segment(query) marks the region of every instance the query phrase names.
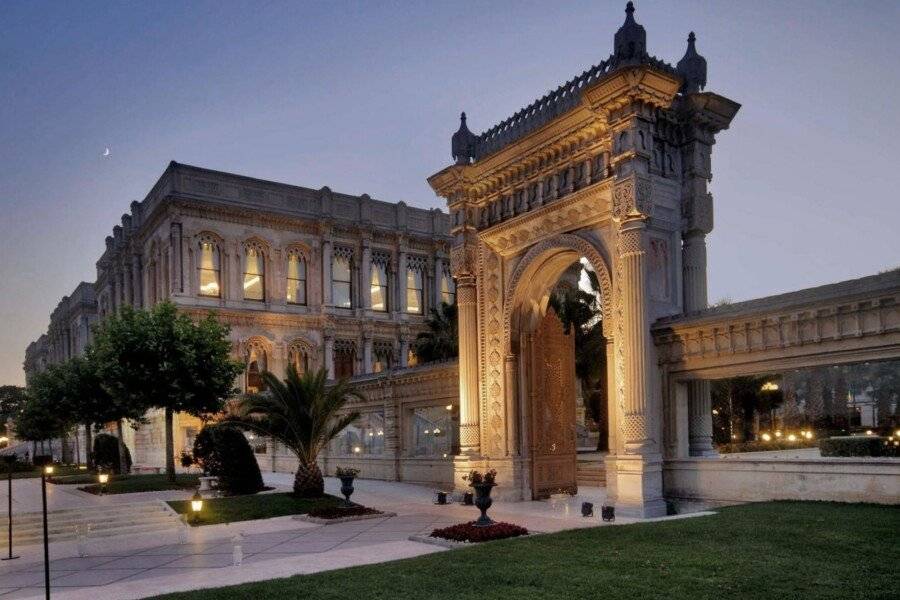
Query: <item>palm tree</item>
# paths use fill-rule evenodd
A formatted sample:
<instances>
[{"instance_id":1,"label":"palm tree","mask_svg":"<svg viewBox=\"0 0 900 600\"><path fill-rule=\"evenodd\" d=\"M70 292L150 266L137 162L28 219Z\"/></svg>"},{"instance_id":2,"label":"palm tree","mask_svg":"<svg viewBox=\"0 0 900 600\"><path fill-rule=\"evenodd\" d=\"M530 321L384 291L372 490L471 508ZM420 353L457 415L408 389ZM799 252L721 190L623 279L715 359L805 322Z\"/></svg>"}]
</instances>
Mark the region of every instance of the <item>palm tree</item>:
<instances>
[{"instance_id":1,"label":"palm tree","mask_svg":"<svg viewBox=\"0 0 900 600\"><path fill-rule=\"evenodd\" d=\"M429 331L420 333L417 337L415 347L416 355L420 361L424 363L455 358L458 356L458 335L457 308L455 304L441 303L440 308L431 310L431 314L426 322Z\"/></svg>"},{"instance_id":2,"label":"palm tree","mask_svg":"<svg viewBox=\"0 0 900 600\"><path fill-rule=\"evenodd\" d=\"M235 405L233 415L229 420L276 440L295 453L299 462L295 477L293 490L297 497L321 497L324 493L323 475L317 463L318 455L332 439L361 415L358 411L343 412L350 398L365 399L344 379L326 384L327 374L325 368L300 375L292 365L287 371L284 382L268 371L261 373L265 386L265 392L241 398Z\"/></svg>"}]
</instances>

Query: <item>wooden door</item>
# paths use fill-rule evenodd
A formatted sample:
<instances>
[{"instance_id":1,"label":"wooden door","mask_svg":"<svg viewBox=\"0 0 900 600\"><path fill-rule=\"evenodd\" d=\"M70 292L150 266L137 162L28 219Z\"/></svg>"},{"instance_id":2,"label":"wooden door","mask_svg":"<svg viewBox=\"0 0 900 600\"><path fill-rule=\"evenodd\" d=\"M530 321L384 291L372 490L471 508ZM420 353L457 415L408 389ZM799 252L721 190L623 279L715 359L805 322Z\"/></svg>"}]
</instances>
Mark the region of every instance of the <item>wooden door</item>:
<instances>
[{"instance_id":1,"label":"wooden door","mask_svg":"<svg viewBox=\"0 0 900 600\"><path fill-rule=\"evenodd\" d=\"M552 308L548 309L532 339L529 382L530 386L532 458L532 495L534 499L542 499L556 493L577 493L576 475L576 439L575 418L576 412L574 335L565 335L562 324Z\"/></svg>"}]
</instances>

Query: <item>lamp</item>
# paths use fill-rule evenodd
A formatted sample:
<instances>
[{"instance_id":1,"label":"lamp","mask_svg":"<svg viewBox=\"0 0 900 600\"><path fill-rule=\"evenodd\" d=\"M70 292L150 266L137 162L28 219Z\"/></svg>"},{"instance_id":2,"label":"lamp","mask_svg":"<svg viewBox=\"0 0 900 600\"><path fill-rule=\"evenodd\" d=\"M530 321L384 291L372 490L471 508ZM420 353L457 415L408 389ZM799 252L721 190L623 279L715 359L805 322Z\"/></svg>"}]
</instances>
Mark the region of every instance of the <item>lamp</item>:
<instances>
[{"instance_id":1,"label":"lamp","mask_svg":"<svg viewBox=\"0 0 900 600\"><path fill-rule=\"evenodd\" d=\"M104 493L106 485L109 480L109 473L98 473L98 481L100 485L100 496Z\"/></svg>"},{"instance_id":2,"label":"lamp","mask_svg":"<svg viewBox=\"0 0 900 600\"><path fill-rule=\"evenodd\" d=\"M191 509L193 516L193 522L197 522L199 515L202 510L204 501L198 490L192 495L190 503L191 505Z\"/></svg>"}]
</instances>

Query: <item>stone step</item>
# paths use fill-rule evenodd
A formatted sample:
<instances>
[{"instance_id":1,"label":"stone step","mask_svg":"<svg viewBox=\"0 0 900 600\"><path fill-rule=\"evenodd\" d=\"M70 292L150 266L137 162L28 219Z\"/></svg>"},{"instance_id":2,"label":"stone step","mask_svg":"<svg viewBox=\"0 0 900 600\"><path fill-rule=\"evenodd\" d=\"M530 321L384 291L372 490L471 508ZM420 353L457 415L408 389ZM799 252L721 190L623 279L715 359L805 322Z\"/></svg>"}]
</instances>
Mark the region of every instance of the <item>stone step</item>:
<instances>
[{"instance_id":1,"label":"stone step","mask_svg":"<svg viewBox=\"0 0 900 600\"><path fill-rule=\"evenodd\" d=\"M74 519L63 521L58 521L48 517L48 528L51 533L71 530L75 531L76 527L89 525L92 531L137 524L149 524L170 521L174 518L178 519L172 515L160 512L154 515L145 515L123 516L116 518L105 518L101 515L96 515L92 518ZM18 532L25 533L43 530L43 522L39 521L22 524L17 524L13 523L14 537Z\"/></svg>"},{"instance_id":2,"label":"stone step","mask_svg":"<svg viewBox=\"0 0 900 600\"><path fill-rule=\"evenodd\" d=\"M85 538L89 540L120 535L169 531L183 527L180 521L170 521L165 523L151 524L140 524L100 530L92 530L90 535ZM13 540L14 545L28 545L42 543L43 537L42 531L36 535L31 535L20 537L14 533ZM74 540L78 537L73 530L49 535L50 542ZM4 535L0 540L0 546L9 543Z\"/></svg>"}]
</instances>

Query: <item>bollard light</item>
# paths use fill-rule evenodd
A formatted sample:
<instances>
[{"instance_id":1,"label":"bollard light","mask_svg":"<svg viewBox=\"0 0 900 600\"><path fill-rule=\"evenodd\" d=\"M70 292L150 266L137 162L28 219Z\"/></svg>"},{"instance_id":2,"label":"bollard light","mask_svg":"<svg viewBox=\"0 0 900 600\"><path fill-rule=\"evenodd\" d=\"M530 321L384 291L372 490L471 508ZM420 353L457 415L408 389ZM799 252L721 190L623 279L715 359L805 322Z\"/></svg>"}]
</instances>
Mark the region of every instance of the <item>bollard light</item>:
<instances>
[{"instance_id":1,"label":"bollard light","mask_svg":"<svg viewBox=\"0 0 900 600\"><path fill-rule=\"evenodd\" d=\"M200 494L198 489L194 494L191 499L191 509L193 516L193 520L196 524L203 507L203 498Z\"/></svg>"},{"instance_id":2,"label":"bollard light","mask_svg":"<svg viewBox=\"0 0 900 600\"><path fill-rule=\"evenodd\" d=\"M55 469L53 465L45 465L44 469L44 473L48 476L54 475L53 474Z\"/></svg>"},{"instance_id":3,"label":"bollard light","mask_svg":"<svg viewBox=\"0 0 900 600\"><path fill-rule=\"evenodd\" d=\"M109 480L109 473L98 473L98 481L100 485L100 494L102 496L105 491L106 486Z\"/></svg>"}]
</instances>

